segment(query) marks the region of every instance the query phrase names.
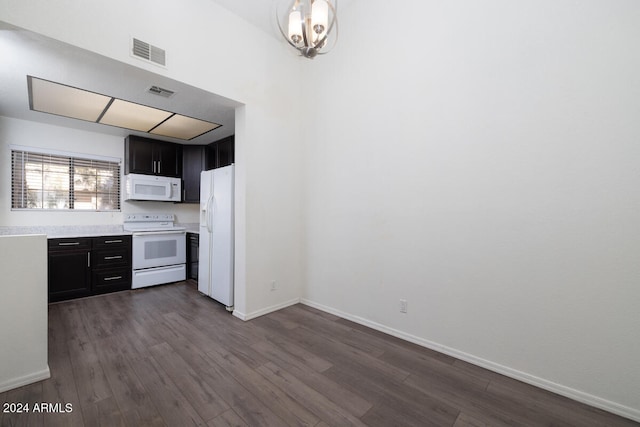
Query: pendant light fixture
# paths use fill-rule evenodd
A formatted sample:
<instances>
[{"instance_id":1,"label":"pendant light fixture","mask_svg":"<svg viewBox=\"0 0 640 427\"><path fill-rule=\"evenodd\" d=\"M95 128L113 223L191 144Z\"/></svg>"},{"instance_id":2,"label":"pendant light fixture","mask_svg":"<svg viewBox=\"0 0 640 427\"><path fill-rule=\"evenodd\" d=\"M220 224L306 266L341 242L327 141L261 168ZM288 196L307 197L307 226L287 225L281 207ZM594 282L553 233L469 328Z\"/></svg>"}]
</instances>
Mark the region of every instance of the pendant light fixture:
<instances>
[{"instance_id":1,"label":"pendant light fixture","mask_svg":"<svg viewBox=\"0 0 640 427\"><path fill-rule=\"evenodd\" d=\"M328 53L337 40L337 0L295 0L288 3L288 8L281 13L277 10L277 22L281 33L288 43L300 52L302 56L312 59L317 55Z\"/></svg>"}]
</instances>

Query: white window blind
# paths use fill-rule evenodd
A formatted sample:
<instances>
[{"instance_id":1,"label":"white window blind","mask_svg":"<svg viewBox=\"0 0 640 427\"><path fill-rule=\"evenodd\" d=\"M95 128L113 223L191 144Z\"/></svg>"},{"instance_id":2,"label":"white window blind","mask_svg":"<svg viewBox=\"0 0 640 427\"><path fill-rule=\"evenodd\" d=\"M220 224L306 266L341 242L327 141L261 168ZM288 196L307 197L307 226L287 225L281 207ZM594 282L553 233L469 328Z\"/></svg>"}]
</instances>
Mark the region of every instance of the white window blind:
<instances>
[{"instance_id":1,"label":"white window blind","mask_svg":"<svg viewBox=\"0 0 640 427\"><path fill-rule=\"evenodd\" d=\"M42 153L17 150L12 150L12 209L36 209L116 211L120 210L120 164L116 162L63 155Z\"/></svg>"}]
</instances>

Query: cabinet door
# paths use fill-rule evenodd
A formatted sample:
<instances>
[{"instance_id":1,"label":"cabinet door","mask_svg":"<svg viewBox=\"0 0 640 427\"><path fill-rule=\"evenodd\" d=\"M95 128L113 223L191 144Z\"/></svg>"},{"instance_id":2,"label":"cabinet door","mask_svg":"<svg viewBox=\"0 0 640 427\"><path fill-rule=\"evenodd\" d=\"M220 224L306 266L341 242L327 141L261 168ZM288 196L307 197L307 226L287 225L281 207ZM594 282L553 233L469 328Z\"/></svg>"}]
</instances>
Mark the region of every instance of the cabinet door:
<instances>
[{"instance_id":1,"label":"cabinet door","mask_svg":"<svg viewBox=\"0 0 640 427\"><path fill-rule=\"evenodd\" d=\"M87 250L69 250L57 252L49 252L48 259L48 269L49 301L52 302L91 295L90 258L91 251Z\"/></svg>"},{"instance_id":2,"label":"cabinet door","mask_svg":"<svg viewBox=\"0 0 640 427\"><path fill-rule=\"evenodd\" d=\"M146 174L151 175L155 174L156 162L154 159L154 146L153 142L147 139L130 135L125 140L125 174L132 173Z\"/></svg>"},{"instance_id":3,"label":"cabinet door","mask_svg":"<svg viewBox=\"0 0 640 427\"><path fill-rule=\"evenodd\" d=\"M232 136L223 139L215 142L208 145L207 162L207 170L227 166L235 162L235 144L234 142L235 138L233 134Z\"/></svg>"},{"instance_id":4,"label":"cabinet door","mask_svg":"<svg viewBox=\"0 0 640 427\"><path fill-rule=\"evenodd\" d=\"M218 147L217 154L217 167L222 167L230 165L234 163L234 136L232 136L217 142Z\"/></svg>"},{"instance_id":5,"label":"cabinet door","mask_svg":"<svg viewBox=\"0 0 640 427\"><path fill-rule=\"evenodd\" d=\"M180 177L182 169L182 150L181 145L132 135L128 135L125 139L125 174L132 173L173 177Z\"/></svg>"},{"instance_id":6,"label":"cabinet door","mask_svg":"<svg viewBox=\"0 0 640 427\"><path fill-rule=\"evenodd\" d=\"M154 159L156 159L156 170L155 174L158 175L172 177L180 177L182 169L182 150L180 145L166 142L156 142L154 145Z\"/></svg>"},{"instance_id":7,"label":"cabinet door","mask_svg":"<svg viewBox=\"0 0 640 427\"><path fill-rule=\"evenodd\" d=\"M199 203L200 199L200 174L205 168L206 157L205 152L206 146L186 145L183 148L183 171L182 175L183 181L183 202L190 203Z\"/></svg>"},{"instance_id":8,"label":"cabinet door","mask_svg":"<svg viewBox=\"0 0 640 427\"><path fill-rule=\"evenodd\" d=\"M213 169L217 167L217 147L215 143L210 143L206 148L205 157L206 155L206 161L205 170L209 170Z\"/></svg>"},{"instance_id":9,"label":"cabinet door","mask_svg":"<svg viewBox=\"0 0 640 427\"><path fill-rule=\"evenodd\" d=\"M189 279L198 280L199 254L199 235L196 233L188 233L187 238L187 273Z\"/></svg>"}]
</instances>

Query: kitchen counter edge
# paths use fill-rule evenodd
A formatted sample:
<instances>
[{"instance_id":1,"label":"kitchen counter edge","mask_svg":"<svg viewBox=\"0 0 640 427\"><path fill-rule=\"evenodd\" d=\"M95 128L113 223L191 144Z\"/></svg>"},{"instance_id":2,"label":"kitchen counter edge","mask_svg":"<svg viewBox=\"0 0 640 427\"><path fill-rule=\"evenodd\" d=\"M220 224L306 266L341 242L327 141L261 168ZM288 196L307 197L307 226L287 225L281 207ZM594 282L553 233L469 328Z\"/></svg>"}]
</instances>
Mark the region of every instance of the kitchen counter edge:
<instances>
[{"instance_id":1,"label":"kitchen counter edge","mask_svg":"<svg viewBox=\"0 0 640 427\"><path fill-rule=\"evenodd\" d=\"M68 238L91 237L126 235L131 235L131 232L123 230L122 226L115 225L113 226L37 226L33 227L27 226L8 226L0 227L0 236L31 235L46 235L48 239L57 238Z\"/></svg>"},{"instance_id":2,"label":"kitchen counter edge","mask_svg":"<svg viewBox=\"0 0 640 427\"><path fill-rule=\"evenodd\" d=\"M122 225L102 225L98 226L4 226L0 227L0 236L33 235L45 235L49 238L68 238L91 237L126 235L132 235L132 231L125 231ZM179 223L175 226L184 227L186 232L199 234L199 223Z\"/></svg>"}]
</instances>

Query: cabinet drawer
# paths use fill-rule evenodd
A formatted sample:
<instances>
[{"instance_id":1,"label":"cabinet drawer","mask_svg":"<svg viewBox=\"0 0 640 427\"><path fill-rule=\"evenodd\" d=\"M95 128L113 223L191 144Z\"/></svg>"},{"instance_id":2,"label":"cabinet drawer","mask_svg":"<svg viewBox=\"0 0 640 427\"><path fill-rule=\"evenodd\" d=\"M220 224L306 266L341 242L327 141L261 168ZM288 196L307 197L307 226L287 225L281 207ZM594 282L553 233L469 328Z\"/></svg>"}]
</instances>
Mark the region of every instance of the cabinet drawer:
<instances>
[{"instance_id":1,"label":"cabinet drawer","mask_svg":"<svg viewBox=\"0 0 640 427\"><path fill-rule=\"evenodd\" d=\"M131 243L131 235L121 235L119 236L105 236L93 238L93 247L97 248L130 247Z\"/></svg>"},{"instance_id":2,"label":"cabinet drawer","mask_svg":"<svg viewBox=\"0 0 640 427\"><path fill-rule=\"evenodd\" d=\"M98 294L123 290L131 289L131 269L127 267L122 268L94 270L92 274L92 290L94 294Z\"/></svg>"},{"instance_id":3,"label":"cabinet drawer","mask_svg":"<svg viewBox=\"0 0 640 427\"><path fill-rule=\"evenodd\" d=\"M131 266L131 252L129 248L121 247L113 247L115 248L103 249L94 249L92 252L92 268L104 268L124 266Z\"/></svg>"},{"instance_id":4,"label":"cabinet drawer","mask_svg":"<svg viewBox=\"0 0 640 427\"><path fill-rule=\"evenodd\" d=\"M48 239L48 247L49 251L61 251L84 250L91 250L91 238L57 238L55 239Z\"/></svg>"}]
</instances>

